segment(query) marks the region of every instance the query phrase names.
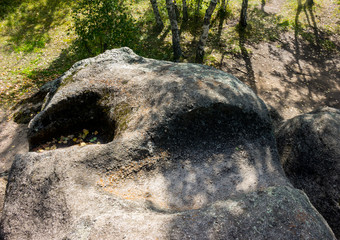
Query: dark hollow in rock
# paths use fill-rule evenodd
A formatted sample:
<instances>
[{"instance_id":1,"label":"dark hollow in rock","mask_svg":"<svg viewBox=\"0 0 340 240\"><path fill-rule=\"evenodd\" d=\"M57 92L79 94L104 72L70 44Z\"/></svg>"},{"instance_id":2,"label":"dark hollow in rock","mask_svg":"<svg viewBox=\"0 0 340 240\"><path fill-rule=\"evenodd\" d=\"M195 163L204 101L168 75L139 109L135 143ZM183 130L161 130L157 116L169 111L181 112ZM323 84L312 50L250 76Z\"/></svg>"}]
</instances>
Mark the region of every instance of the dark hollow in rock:
<instances>
[{"instance_id":1,"label":"dark hollow in rock","mask_svg":"<svg viewBox=\"0 0 340 240\"><path fill-rule=\"evenodd\" d=\"M338 238L340 238L340 110L327 107L316 111L298 116L285 122L278 131L277 136L277 144L282 163L287 176L296 188L303 190L308 196L312 203L327 221Z\"/></svg>"},{"instance_id":2,"label":"dark hollow in rock","mask_svg":"<svg viewBox=\"0 0 340 240\"><path fill-rule=\"evenodd\" d=\"M91 92L85 92L79 95L71 97L59 102L53 109L48 109L35 125L34 128L29 128L28 137L30 150L34 149L47 142L62 135L66 136L71 134L75 134L87 128L90 132L97 131L102 132L100 137L103 144L113 140L115 132L115 122L109 117L107 109L99 104L98 101L100 98L99 94Z\"/></svg>"},{"instance_id":3,"label":"dark hollow in rock","mask_svg":"<svg viewBox=\"0 0 340 240\"><path fill-rule=\"evenodd\" d=\"M107 137L99 130L98 132L98 127L97 125L97 129L93 129L93 125L92 127L91 125L89 129L83 129L82 131L78 132L72 132L72 134L64 136L65 135L60 135L59 137L50 139L46 142L39 145L31 150L32 151L42 152L46 150L53 150L68 147L75 145L86 146L84 145L91 144L104 144L108 142Z\"/></svg>"}]
</instances>

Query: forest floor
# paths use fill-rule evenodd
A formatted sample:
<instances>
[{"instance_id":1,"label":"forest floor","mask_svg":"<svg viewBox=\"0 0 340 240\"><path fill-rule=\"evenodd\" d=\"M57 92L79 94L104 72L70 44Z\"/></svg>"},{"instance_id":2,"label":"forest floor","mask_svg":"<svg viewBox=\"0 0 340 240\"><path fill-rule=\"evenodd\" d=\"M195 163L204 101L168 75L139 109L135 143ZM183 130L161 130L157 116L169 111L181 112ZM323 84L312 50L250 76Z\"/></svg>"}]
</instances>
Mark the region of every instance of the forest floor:
<instances>
[{"instance_id":1,"label":"forest floor","mask_svg":"<svg viewBox=\"0 0 340 240\"><path fill-rule=\"evenodd\" d=\"M336 45L337 50L331 51L320 48L319 43L320 39L316 39L315 43L310 43L292 31L288 31L280 34L278 41L261 42L257 44L249 44L241 50L241 54L235 55L227 61L221 61L221 70L231 73L247 84L263 99L266 104L271 106L280 114L283 119L288 119L303 113L309 112L323 106L335 107L340 109L340 57L339 52L340 40L338 35L331 36L332 40ZM264 6L263 11L267 14L275 14L280 10L284 0L273 0ZM328 9L324 9L325 13L329 12L331 8L336 8L336 5L330 5ZM315 27L312 31L319 31L319 38L322 38L322 32ZM306 10L300 14L309 14ZM327 13L322 17L327 18Z\"/></svg>"},{"instance_id":2,"label":"forest floor","mask_svg":"<svg viewBox=\"0 0 340 240\"><path fill-rule=\"evenodd\" d=\"M333 0L327 0L328 2L317 15L305 8L294 13L292 18L295 23L294 28L286 31L276 31L278 27L285 27L285 22L281 22L273 27L264 28L263 32L258 33L261 39L269 36L275 39L255 41L247 35L240 34L227 43L223 36L229 37L230 29L237 24L237 20L217 20L213 25L217 33L208 44L206 63L234 75L247 84L263 99L266 104L274 108L283 119L288 119L323 106L335 107L340 109L340 40L338 34L328 34L321 26L334 26L339 25L339 10L334 17L334 9L339 9L339 5ZM22 53L18 54L14 52L4 55L1 51L7 51L7 46L1 46L0 38L0 94L15 94L15 91L21 91L27 87L28 91L36 90L38 85L24 82L30 78L20 76L28 76L39 83L41 77L45 77L43 83L52 79L71 65L64 56L72 37L56 34L49 44L55 46L44 52L37 51L32 58ZM8 102L0 102L0 202L2 202L6 185L8 172L15 155L19 153L24 153L28 151L28 146L26 135L27 125L14 123L10 116L13 112L8 106ZM286 0L272 0L251 10L249 18L258 18L261 24L266 20L275 20L285 4ZM302 17L306 20L306 31L301 31L297 22ZM186 49L193 43L188 43L182 47L187 51L189 58L184 61L190 61L190 52ZM165 39L163 33L163 39L171 41L170 33ZM34 68L29 68L27 64L34 64ZM211 46L227 49L222 51ZM0 100L12 99L5 96ZM40 67L43 71L35 71ZM187 37L183 33L182 38ZM59 65L64 67L58 69Z\"/></svg>"}]
</instances>

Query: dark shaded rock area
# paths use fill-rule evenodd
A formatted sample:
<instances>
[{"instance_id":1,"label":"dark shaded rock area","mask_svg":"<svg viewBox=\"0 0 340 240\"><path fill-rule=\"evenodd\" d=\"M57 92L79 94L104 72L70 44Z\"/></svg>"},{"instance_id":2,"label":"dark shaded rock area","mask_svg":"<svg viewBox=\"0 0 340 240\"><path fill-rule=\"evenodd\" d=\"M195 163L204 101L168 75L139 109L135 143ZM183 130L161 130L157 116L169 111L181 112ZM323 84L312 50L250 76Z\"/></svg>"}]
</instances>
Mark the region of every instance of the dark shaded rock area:
<instances>
[{"instance_id":1,"label":"dark shaded rock area","mask_svg":"<svg viewBox=\"0 0 340 240\"><path fill-rule=\"evenodd\" d=\"M50 83L41 111L29 123L28 139L31 149L45 143L48 139L80 129L95 124L107 135L107 144L76 146L38 153L34 152L17 156L11 168L1 224L1 235L2 239L170 239L336 239L326 222L311 204L303 192L293 187L286 178L280 163L270 117L265 104L245 85L231 75L206 66L153 60L139 57L126 47L108 51L96 57L80 61L61 77Z\"/></svg>"},{"instance_id":2,"label":"dark shaded rock area","mask_svg":"<svg viewBox=\"0 0 340 240\"><path fill-rule=\"evenodd\" d=\"M85 128L96 130L99 130L104 133L102 137L106 143L113 139L115 126L114 121L109 119L103 106L98 105L97 103L100 98L99 94L91 92L84 92L82 94L68 98L60 102L52 109L46 110L45 114L40 117L39 122L33 128L29 128L28 138L29 136L30 149L36 148L39 144L55 137L57 132L59 135L66 135L78 132ZM39 131L36 131L37 128L43 128Z\"/></svg>"},{"instance_id":3,"label":"dark shaded rock area","mask_svg":"<svg viewBox=\"0 0 340 240\"><path fill-rule=\"evenodd\" d=\"M340 238L340 110L327 107L316 111L296 117L285 122L278 131L277 138L278 149L280 154L282 163L287 176L295 187L304 191L318 211L322 214L329 224L338 238Z\"/></svg>"},{"instance_id":4,"label":"dark shaded rock area","mask_svg":"<svg viewBox=\"0 0 340 240\"><path fill-rule=\"evenodd\" d=\"M51 94L49 93L54 92L57 90L57 86L53 81L44 85L38 92L34 94L30 97L22 100L13 107L12 109L14 112L13 116L13 120L17 123L22 124L28 124L33 117L41 110L43 103L43 101L47 94Z\"/></svg>"}]
</instances>

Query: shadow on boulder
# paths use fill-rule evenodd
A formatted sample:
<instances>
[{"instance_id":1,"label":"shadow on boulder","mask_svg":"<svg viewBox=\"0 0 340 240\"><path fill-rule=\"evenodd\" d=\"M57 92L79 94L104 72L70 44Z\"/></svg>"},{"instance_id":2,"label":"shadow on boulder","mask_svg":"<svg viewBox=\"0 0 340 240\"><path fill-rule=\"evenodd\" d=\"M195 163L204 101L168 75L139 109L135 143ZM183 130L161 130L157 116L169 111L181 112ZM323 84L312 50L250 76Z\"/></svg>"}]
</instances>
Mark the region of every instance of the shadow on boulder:
<instances>
[{"instance_id":1,"label":"shadow on boulder","mask_svg":"<svg viewBox=\"0 0 340 240\"><path fill-rule=\"evenodd\" d=\"M282 163L287 176L295 187L304 191L308 196L312 203L327 221L338 238L340 238L340 141L340 110L332 108L326 107L319 110L306 114L301 115L287 121L279 128L277 135L277 144Z\"/></svg>"},{"instance_id":2,"label":"shadow on boulder","mask_svg":"<svg viewBox=\"0 0 340 240\"><path fill-rule=\"evenodd\" d=\"M39 153L33 152L17 157L11 169L1 224L1 238L6 239L142 239L276 239L335 239L334 235L321 215L316 211L302 191L293 188L285 176L280 164L271 122L267 108L251 89L231 75L206 66L194 64L181 64L144 58L136 55L128 47L108 51L94 58L86 59L77 63L60 78L60 86L37 116L29 124L29 138L33 146L58 133L93 124L104 127L109 135L107 144L76 146Z\"/></svg>"}]
</instances>

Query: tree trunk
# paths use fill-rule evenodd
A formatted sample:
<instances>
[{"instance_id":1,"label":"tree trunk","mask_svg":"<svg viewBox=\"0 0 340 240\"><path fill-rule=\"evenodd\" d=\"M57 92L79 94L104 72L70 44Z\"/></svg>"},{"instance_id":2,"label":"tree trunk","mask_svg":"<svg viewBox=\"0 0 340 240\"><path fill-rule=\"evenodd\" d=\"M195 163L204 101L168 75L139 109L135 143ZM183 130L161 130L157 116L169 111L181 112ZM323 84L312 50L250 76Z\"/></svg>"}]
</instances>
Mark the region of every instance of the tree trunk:
<instances>
[{"instance_id":1,"label":"tree trunk","mask_svg":"<svg viewBox=\"0 0 340 240\"><path fill-rule=\"evenodd\" d=\"M226 5L225 0L222 0L222 5L221 3L222 6L221 7L224 13L226 12Z\"/></svg>"},{"instance_id":2,"label":"tree trunk","mask_svg":"<svg viewBox=\"0 0 340 240\"><path fill-rule=\"evenodd\" d=\"M201 0L196 0L197 3L195 13L195 18L197 19L199 15L200 6L201 2Z\"/></svg>"},{"instance_id":3,"label":"tree trunk","mask_svg":"<svg viewBox=\"0 0 340 240\"><path fill-rule=\"evenodd\" d=\"M248 0L243 0L242 3L241 13L240 17L240 21L239 23L241 28L245 28L247 25L247 14Z\"/></svg>"},{"instance_id":4,"label":"tree trunk","mask_svg":"<svg viewBox=\"0 0 340 240\"><path fill-rule=\"evenodd\" d=\"M174 8L176 16L177 23L179 21L180 13L179 9L178 8L176 0L173 0Z\"/></svg>"},{"instance_id":5,"label":"tree trunk","mask_svg":"<svg viewBox=\"0 0 340 240\"><path fill-rule=\"evenodd\" d=\"M172 0L166 0L166 5L170 22L171 26L172 36L172 40L174 55L174 60L177 61L179 60L182 55L182 51L180 46L180 42L179 31L177 22L176 17L176 15L173 2Z\"/></svg>"},{"instance_id":6,"label":"tree trunk","mask_svg":"<svg viewBox=\"0 0 340 240\"><path fill-rule=\"evenodd\" d=\"M150 1L152 5L153 10L155 17L156 23L156 27L159 29L163 29L164 25L160 15L157 3L157 0L150 0Z\"/></svg>"},{"instance_id":7,"label":"tree trunk","mask_svg":"<svg viewBox=\"0 0 340 240\"><path fill-rule=\"evenodd\" d=\"M183 8L183 21L185 21L185 23L188 19L188 12L186 0L182 0Z\"/></svg>"},{"instance_id":8,"label":"tree trunk","mask_svg":"<svg viewBox=\"0 0 340 240\"><path fill-rule=\"evenodd\" d=\"M306 3L308 7L312 7L314 4L314 0L306 0Z\"/></svg>"},{"instance_id":9,"label":"tree trunk","mask_svg":"<svg viewBox=\"0 0 340 240\"><path fill-rule=\"evenodd\" d=\"M208 37L209 30L211 17L213 13L217 3L217 0L211 0L208 8L206 11L203 23L203 29L202 34L199 41L196 53L196 61L197 63L201 63L203 62L204 52L204 48L206 44Z\"/></svg>"}]
</instances>

